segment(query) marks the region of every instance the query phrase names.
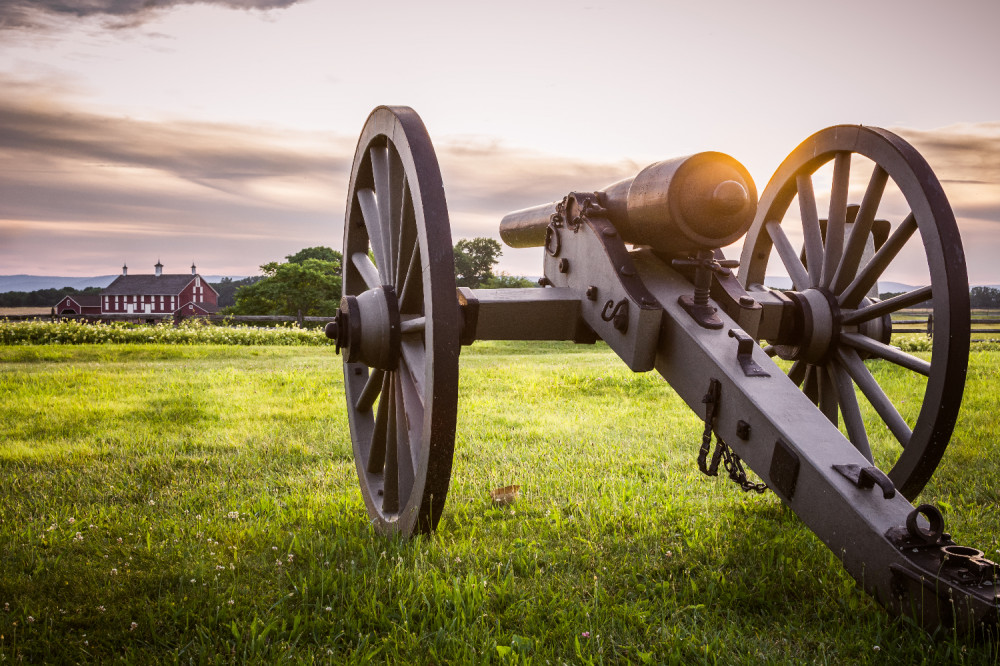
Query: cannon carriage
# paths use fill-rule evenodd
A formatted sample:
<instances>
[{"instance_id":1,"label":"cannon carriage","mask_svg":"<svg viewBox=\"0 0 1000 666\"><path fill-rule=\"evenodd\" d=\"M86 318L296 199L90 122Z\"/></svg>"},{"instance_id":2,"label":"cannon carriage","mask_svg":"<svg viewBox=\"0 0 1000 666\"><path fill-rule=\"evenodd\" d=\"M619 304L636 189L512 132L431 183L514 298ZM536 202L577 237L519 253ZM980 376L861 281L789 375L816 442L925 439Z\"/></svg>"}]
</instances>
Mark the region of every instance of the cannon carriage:
<instances>
[{"instance_id":1,"label":"cannon carriage","mask_svg":"<svg viewBox=\"0 0 1000 666\"><path fill-rule=\"evenodd\" d=\"M969 632L998 623L1000 568L977 550L952 541L935 506L910 504L933 474L950 439L960 408L969 348L968 286L959 231L943 190L927 163L908 143L886 130L856 126L831 127L809 137L784 160L760 196L746 168L727 154L709 152L659 162L598 192L571 192L558 201L511 213L500 222L500 236L511 247L541 247L544 289L457 290L444 186L429 137L417 114L407 107L378 107L361 132L351 174L344 232L344 298L328 333L343 354L348 416L361 490L370 517L379 531L406 535L433 530L446 504L454 447L461 347L479 340L603 340L633 372L658 371L706 424L697 460L705 473L716 474L721 461L745 490L772 490L836 553L852 576L890 612L910 616L931 630L943 625ZM890 345L893 312L920 303L930 304L935 328L930 362ZM880 301L877 283L911 240L921 242L929 285ZM923 397L918 411L905 417L869 368L875 363L892 365ZM832 163L828 212L821 218L814 189L814 173ZM792 288L779 291L763 286L768 262L777 259L791 278ZM850 198L851 167L872 164L868 184L856 205ZM882 220L879 207L888 186L902 195L907 211ZM873 453L870 438L887 430L894 448ZM720 249L746 236L739 262L726 258ZM761 484L747 479L744 464L760 476ZM861 410L859 392L872 409Z\"/></svg>"}]
</instances>

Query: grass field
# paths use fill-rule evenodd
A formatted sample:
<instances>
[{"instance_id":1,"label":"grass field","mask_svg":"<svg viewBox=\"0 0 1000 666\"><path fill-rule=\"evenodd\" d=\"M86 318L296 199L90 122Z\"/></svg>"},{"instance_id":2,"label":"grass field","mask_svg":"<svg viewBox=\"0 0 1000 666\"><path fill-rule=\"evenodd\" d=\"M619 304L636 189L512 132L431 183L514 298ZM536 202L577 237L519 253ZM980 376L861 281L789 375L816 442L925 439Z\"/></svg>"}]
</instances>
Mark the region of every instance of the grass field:
<instances>
[{"instance_id":1,"label":"grass field","mask_svg":"<svg viewBox=\"0 0 1000 666\"><path fill-rule=\"evenodd\" d=\"M370 530L356 481L342 395L340 360L330 348L185 345L0 345L0 663L180 662L455 663L996 663L1000 658L997 639L973 642L947 635L932 637L905 621L891 618L854 585L834 556L771 494L747 496L725 480L702 477L695 464L701 425L658 376L632 374L603 346L479 343L463 351L455 467L447 509L434 536L405 541L380 537ZM996 391L1000 353L973 353L962 421L939 471L920 499L939 504L956 539L997 559L1000 549L1000 403ZM523 488L518 502L504 509L491 504L488 490L514 482Z\"/></svg>"}]
</instances>

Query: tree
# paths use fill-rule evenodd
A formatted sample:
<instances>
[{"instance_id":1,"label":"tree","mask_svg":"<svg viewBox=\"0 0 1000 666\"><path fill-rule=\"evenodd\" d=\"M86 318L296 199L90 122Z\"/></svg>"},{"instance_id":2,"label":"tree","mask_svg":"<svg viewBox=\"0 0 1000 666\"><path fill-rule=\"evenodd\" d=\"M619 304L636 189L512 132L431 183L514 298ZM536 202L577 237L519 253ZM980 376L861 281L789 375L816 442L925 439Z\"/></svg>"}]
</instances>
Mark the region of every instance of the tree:
<instances>
[{"instance_id":1,"label":"tree","mask_svg":"<svg viewBox=\"0 0 1000 666\"><path fill-rule=\"evenodd\" d=\"M14 291L0 293L0 307L24 307L51 306L60 301L67 295L74 296L92 294L100 294L102 290L100 287L89 287L79 290L72 287L51 288L36 290L30 292Z\"/></svg>"},{"instance_id":2,"label":"tree","mask_svg":"<svg viewBox=\"0 0 1000 666\"><path fill-rule=\"evenodd\" d=\"M317 246L303 249L292 255L288 255L285 257L288 263L302 263L308 259L318 259L324 261L340 264L342 260L342 254L325 246Z\"/></svg>"},{"instance_id":3,"label":"tree","mask_svg":"<svg viewBox=\"0 0 1000 666\"><path fill-rule=\"evenodd\" d=\"M235 294L239 288L253 284L263 279L263 276L252 276L237 280L233 280L227 277L222 278L220 282L211 284L218 294L218 307L223 308L235 305Z\"/></svg>"},{"instance_id":4,"label":"tree","mask_svg":"<svg viewBox=\"0 0 1000 666\"><path fill-rule=\"evenodd\" d=\"M287 256L288 263L271 262L260 266L264 276L255 283L238 288L235 295L236 302L229 313L239 315L274 315L297 316L300 311L305 316L333 316L338 308L341 296L341 254L328 248L316 247L302 250L296 254Z\"/></svg>"},{"instance_id":5,"label":"tree","mask_svg":"<svg viewBox=\"0 0 1000 666\"><path fill-rule=\"evenodd\" d=\"M463 239L458 241L453 248L456 274L456 285L460 287L479 288L493 276L493 268L502 252L500 243L493 239L479 237L471 239Z\"/></svg>"},{"instance_id":6,"label":"tree","mask_svg":"<svg viewBox=\"0 0 1000 666\"><path fill-rule=\"evenodd\" d=\"M540 287L538 283L521 276L517 276L511 275L505 272L500 273L492 276L481 285L481 288L491 289L506 288L523 288Z\"/></svg>"},{"instance_id":7,"label":"tree","mask_svg":"<svg viewBox=\"0 0 1000 666\"><path fill-rule=\"evenodd\" d=\"M973 308L986 309L993 309L1000 308L1000 290L990 287L978 286L972 288L970 292L970 305Z\"/></svg>"}]
</instances>

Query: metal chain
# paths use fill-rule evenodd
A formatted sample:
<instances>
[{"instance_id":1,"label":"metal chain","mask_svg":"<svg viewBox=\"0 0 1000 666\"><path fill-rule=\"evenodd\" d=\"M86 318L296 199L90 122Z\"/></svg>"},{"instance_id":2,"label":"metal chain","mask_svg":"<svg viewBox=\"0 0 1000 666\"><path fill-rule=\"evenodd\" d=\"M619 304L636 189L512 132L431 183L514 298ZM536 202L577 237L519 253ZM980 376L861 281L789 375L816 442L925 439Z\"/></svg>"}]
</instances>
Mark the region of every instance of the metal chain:
<instances>
[{"instance_id":1,"label":"metal chain","mask_svg":"<svg viewBox=\"0 0 1000 666\"><path fill-rule=\"evenodd\" d=\"M716 437L716 447L712 454L711 463L707 463L707 457L711 447L713 432L721 391L721 383L713 378L710 383L709 389L701 401L706 404L705 426L698 458L698 463L700 471L709 476L717 476L720 460L724 461L724 465L730 479L739 486L745 492L763 493L768 487L763 483L754 483L749 480L741 459L724 441L721 437Z\"/></svg>"}]
</instances>

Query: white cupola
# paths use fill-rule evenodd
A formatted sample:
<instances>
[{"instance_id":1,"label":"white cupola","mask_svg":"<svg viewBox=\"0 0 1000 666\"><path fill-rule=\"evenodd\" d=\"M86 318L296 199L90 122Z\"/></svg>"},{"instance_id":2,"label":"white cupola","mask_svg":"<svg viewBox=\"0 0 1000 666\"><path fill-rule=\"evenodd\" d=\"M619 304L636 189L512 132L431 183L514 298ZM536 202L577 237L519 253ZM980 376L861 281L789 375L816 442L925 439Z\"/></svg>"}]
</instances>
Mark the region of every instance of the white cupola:
<instances>
[{"instance_id":1,"label":"white cupola","mask_svg":"<svg viewBox=\"0 0 1000 666\"><path fill-rule=\"evenodd\" d=\"M157 265L156 263L154 267L155 271L155 276L159 277L160 275L161 277L162 273L163 266L158 259Z\"/></svg>"}]
</instances>

